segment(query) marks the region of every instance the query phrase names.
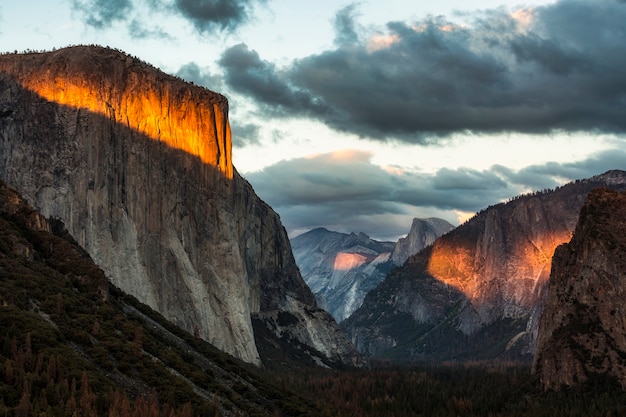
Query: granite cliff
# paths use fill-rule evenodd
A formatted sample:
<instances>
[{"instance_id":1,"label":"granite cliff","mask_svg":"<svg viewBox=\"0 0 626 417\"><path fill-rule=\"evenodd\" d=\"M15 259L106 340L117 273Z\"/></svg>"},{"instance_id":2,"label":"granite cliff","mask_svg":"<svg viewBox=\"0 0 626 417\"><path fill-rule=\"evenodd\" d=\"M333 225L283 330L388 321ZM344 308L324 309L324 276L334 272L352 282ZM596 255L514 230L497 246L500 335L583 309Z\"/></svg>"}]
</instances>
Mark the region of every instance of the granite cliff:
<instances>
[{"instance_id":1,"label":"granite cliff","mask_svg":"<svg viewBox=\"0 0 626 417\"><path fill-rule=\"evenodd\" d=\"M318 308L295 263L288 239L277 214L255 194L252 188L233 168L227 100L221 95L181 81L121 52L105 48L81 46L44 53L12 54L0 56L0 178L19 191L44 216L62 219L70 233L104 271L111 282L164 315L167 319L229 353L248 362L261 364L252 323L268 327L274 337L287 338L327 360L351 363L355 352L330 317ZM293 318L287 326L276 326L279 312L288 312Z\"/></svg>"},{"instance_id":2,"label":"granite cliff","mask_svg":"<svg viewBox=\"0 0 626 417\"><path fill-rule=\"evenodd\" d=\"M544 309L539 322L537 348L533 368L546 388L558 388L563 385L570 386L579 384L598 377L609 377L615 379L626 389L626 311L623 306L626 295L626 193L598 188L590 193L581 211L579 220L571 241L558 247L553 258L551 276L544 296Z\"/></svg>"},{"instance_id":3,"label":"granite cliff","mask_svg":"<svg viewBox=\"0 0 626 417\"><path fill-rule=\"evenodd\" d=\"M348 319L341 324L357 348L365 354L400 358L471 359L502 357L531 360L535 346L538 318L541 311L541 294L549 277L552 256L557 246L570 240L585 198L592 189L605 186L617 189L626 189L626 172L610 171L602 175L568 184L555 190L533 193L485 209L470 220L437 240L429 247L408 259L403 266L392 271L380 285L366 296L362 306Z\"/></svg>"},{"instance_id":4,"label":"granite cliff","mask_svg":"<svg viewBox=\"0 0 626 417\"><path fill-rule=\"evenodd\" d=\"M426 247L434 243L435 240L442 235L454 229L455 226L442 219L436 218L415 218L412 223L411 228L406 237L400 238L394 247L391 256L392 261L397 265L401 265L411 256L417 253Z\"/></svg>"}]
</instances>

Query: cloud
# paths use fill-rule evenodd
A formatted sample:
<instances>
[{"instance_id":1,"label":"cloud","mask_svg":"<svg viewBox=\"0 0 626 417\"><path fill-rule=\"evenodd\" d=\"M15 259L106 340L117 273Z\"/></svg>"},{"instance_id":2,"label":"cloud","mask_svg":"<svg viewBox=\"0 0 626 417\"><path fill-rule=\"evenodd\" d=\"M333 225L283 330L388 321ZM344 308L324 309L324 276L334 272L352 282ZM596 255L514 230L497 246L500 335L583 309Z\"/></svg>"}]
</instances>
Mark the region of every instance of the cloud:
<instances>
[{"instance_id":1,"label":"cloud","mask_svg":"<svg viewBox=\"0 0 626 417\"><path fill-rule=\"evenodd\" d=\"M197 85L202 86L212 91L219 92L223 90L223 80L221 76L212 74L206 69L200 67L196 62L189 62L181 67L176 73L175 75L186 81L191 82Z\"/></svg>"},{"instance_id":2,"label":"cloud","mask_svg":"<svg viewBox=\"0 0 626 417\"><path fill-rule=\"evenodd\" d=\"M232 136L232 143L234 147L244 147L250 145L258 145L261 143L259 134L260 126L252 123L242 124L234 122L231 122Z\"/></svg>"},{"instance_id":3,"label":"cloud","mask_svg":"<svg viewBox=\"0 0 626 417\"><path fill-rule=\"evenodd\" d=\"M250 20L254 5L267 3L262 0L174 0L175 9L183 16L190 21L199 32L204 33L209 33L218 30L224 30L231 31L242 25Z\"/></svg>"},{"instance_id":4,"label":"cloud","mask_svg":"<svg viewBox=\"0 0 626 417\"><path fill-rule=\"evenodd\" d=\"M150 28L145 27L138 19L132 19L127 26L128 31L130 35L133 39L141 39L156 38L166 40L173 40L174 38L170 35L162 28L153 26Z\"/></svg>"},{"instance_id":5,"label":"cloud","mask_svg":"<svg viewBox=\"0 0 626 417\"><path fill-rule=\"evenodd\" d=\"M127 27L129 35L135 39L153 38L166 39L172 39L171 35L163 28L154 28L155 14L170 20L173 15L179 16L191 23L192 27L200 34L210 34L221 31L232 32L251 20L254 8L259 5L265 4L268 0L121 0L72 0L72 9L82 16L85 24L99 30L106 30L116 23L124 23Z\"/></svg>"},{"instance_id":6,"label":"cloud","mask_svg":"<svg viewBox=\"0 0 626 417\"><path fill-rule=\"evenodd\" d=\"M230 47L224 52L218 62L225 71L225 80L231 89L252 98L266 107L266 111L278 116L288 117L300 114L323 114L326 110L309 94L285 82L285 75L281 74L272 63L261 59L257 52L249 49L244 43Z\"/></svg>"},{"instance_id":7,"label":"cloud","mask_svg":"<svg viewBox=\"0 0 626 417\"><path fill-rule=\"evenodd\" d=\"M351 150L283 161L254 173L249 173L245 176L254 185L256 192L280 213L283 222L288 230L308 230L312 228L322 226L341 231L357 231L388 237L406 234L413 217L417 215L424 217L448 210L448 220L453 221L457 217L450 210L476 211L482 208L486 201L497 201L514 195L514 191L493 173L470 170L441 170L434 175L405 172L380 167L371 162L372 153Z\"/></svg>"},{"instance_id":8,"label":"cloud","mask_svg":"<svg viewBox=\"0 0 626 417\"><path fill-rule=\"evenodd\" d=\"M126 21L129 13L133 9L132 0L72 0L72 8L83 15L86 24L95 28L100 29L106 28L116 22L122 21Z\"/></svg>"},{"instance_id":9,"label":"cloud","mask_svg":"<svg viewBox=\"0 0 626 417\"><path fill-rule=\"evenodd\" d=\"M340 45L348 45L357 43L359 39L356 27L355 18L358 7L358 4L351 4L341 9L337 12L334 20L335 38L335 44Z\"/></svg>"},{"instance_id":10,"label":"cloud","mask_svg":"<svg viewBox=\"0 0 626 417\"><path fill-rule=\"evenodd\" d=\"M346 232L364 232L378 239L394 239L407 233L413 217L441 217L455 224L459 213L473 213L521 194L537 190L551 189L573 180L592 177L611 169L626 167L626 151L617 148L591 155L585 160L560 164L553 162L515 170L498 165L482 170L463 168L453 169L443 168L432 174L384 168L372 163L372 153L350 150L282 161L257 172L249 173L245 176L254 185L255 191L281 215L281 220L292 236L298 233L322 226L334 230Z\"/></svg>"},{"instance_id":11,"label":"cloud","mask_svg":"<svg viewBox=\"0 0 626 417\"><path fill-rule=\"evenodd\" d=\"M536 134L583 131L625 133L626 79L622 74L626 64L626 32L622 29L626 18L626 4L613 0L558 1L538 8L511 11L501 8L464 16L467 23L457 24L439 16L413 22L390 22L382 29L357 30L355 4L341 9L335 17L336 46L332 49L296 60L280 69L241 44L225 52L221 62L229 85L236 92L247 95L258 103L261 109L276 116L315 118L339 131L350 132L367 138L385 140L392 138L415 143L428 143L458 132L485 134L516 132Z\"/></svg>"}]
</instances>

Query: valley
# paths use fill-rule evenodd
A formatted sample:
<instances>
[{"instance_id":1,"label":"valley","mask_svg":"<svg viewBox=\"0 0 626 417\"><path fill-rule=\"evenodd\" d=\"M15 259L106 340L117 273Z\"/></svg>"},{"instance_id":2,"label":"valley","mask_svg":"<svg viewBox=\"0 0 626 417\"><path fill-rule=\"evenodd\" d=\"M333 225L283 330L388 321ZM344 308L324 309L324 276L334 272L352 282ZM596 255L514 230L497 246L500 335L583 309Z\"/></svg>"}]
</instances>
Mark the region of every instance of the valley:
<instances>
[{"instance_id":1,"label":"valley","mask_svg":"<svg viewBox=\"0 0 626 417\"><path fill-rule=\"evenodd\" d=\"M437 217L413 218L408 234L396 242L379 241L362 232L342 233L318 227L290 239L278 213L260 198L233 164L228 100L224 96L167 74L121 51L95 46L77 46L41 53L0 55L0 378L0 414L8 417L49 416L181 416L303 416L616 416L626 413L626 317L621 305L624 294L626 172L616 168L549 189L529 192L486 207L457 227Z\"/></svg>"}]
</instances>

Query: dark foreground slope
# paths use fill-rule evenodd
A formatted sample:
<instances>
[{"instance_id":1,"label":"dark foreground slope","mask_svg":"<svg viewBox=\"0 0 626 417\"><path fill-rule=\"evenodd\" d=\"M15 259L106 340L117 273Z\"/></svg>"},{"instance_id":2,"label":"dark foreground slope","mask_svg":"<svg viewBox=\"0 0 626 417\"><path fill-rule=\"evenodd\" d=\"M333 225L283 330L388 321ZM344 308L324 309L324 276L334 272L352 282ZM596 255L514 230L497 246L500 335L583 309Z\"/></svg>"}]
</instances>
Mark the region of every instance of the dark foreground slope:
<instances>
[{"instance_id":1,"label":"dark foreground slope","mask_svg":"<svg viewBox=\"0 0 626 417\"><path fill-rule=\"evenodd\" d=\"M232 357L164 320L161 315L109 284L103 272L73 240L58 221L48 221L27 205L16 193L0 183L0 416L64 416L231 416L320 415L319 411L308 402L284 389L280 390L257 374L257 369Z\"/></svg>"},{"instance_id":2,"label":"dark foreground slope","mask_svg":"<svg viewBox=\"0 0 626 417\"><path fill-rule=\"evenodd\" d=\"M591 192L581 211L580 217L571 241L558 247L552 260L552 270L544 301L544 309L540 321L534 369L547 388L558 388L563 385L574 385L601 377L615 378L626 389L626 309L624 305L626 298L626 193L620 193L606 189L599 189Z\"/></svg>"},{"instance_id":3,"label":"dark foreground slope","mask_svg":"<svg viewBox=\"0 0 626 417\"><path fill-rule=\"evenodd\" d=\"M577 181L553 190L521 196L507 203L489 207L464 224L438 239L432 246L408 259L403 266L392 271L380 285L366 296L363 304L342 326L358 349L368 355L405 359L460 360L502 357L531 361L541 306L541 294L549 277L552 256L555 248L571 238L582 206L588 193L596 187L626 188L626 172L610 171L589 179Z\"/></svg>"}]
</instances>

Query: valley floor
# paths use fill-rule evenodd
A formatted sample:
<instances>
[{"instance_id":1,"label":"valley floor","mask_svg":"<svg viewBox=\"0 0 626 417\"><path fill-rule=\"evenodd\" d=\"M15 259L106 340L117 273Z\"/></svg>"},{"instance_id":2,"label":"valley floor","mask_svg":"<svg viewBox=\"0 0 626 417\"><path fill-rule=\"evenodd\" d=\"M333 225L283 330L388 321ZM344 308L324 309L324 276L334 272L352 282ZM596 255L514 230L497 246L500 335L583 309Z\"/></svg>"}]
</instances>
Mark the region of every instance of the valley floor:
<instances>
[{"instance_id":1,"label":"valley floor","mask_svg":"<svg viewBox=\"0 0 626 417\"><path fill-rule=\"evenodd\" d=\"M621 390L618 384L608 380L595 382L583 388L562 390L558 392L544 391L528 368L517 365L504 364L487 366L482 364L456 365L416 366L409 368L383 368L355 371L313 371L292 373L275 376L283 387L289 387L318 403L328 416L343 417L409 417L413 416L446 417L466 416L505 417L560 417L601 417L626 415L626 393Z\"/></svg>"}]
</instances>

